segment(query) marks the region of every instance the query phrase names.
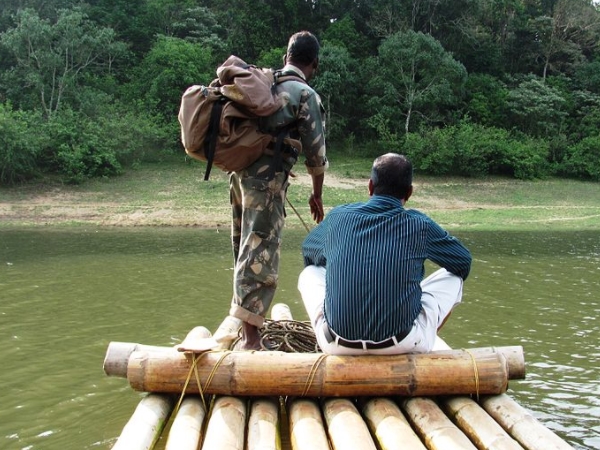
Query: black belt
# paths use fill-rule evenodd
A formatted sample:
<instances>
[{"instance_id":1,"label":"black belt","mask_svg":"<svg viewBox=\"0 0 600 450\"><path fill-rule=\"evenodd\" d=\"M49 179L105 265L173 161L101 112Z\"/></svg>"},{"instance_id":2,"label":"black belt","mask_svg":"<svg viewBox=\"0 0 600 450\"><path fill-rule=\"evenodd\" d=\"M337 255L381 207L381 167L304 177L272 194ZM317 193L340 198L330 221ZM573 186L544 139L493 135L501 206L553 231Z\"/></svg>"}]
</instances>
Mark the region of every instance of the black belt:
<instances>
[{"instance_id":1,"label":"black belt","mask_svg":"<svg viewBox=\"0 0 600 450\"><path fill-rule=\"evenodd\" d=\"M324 336L328 343L336 342L337 338L337 344L347 348L360 349L366 348L367 349L381 349L390 347L401 341L408 336L412 328L399 333L394 336L380 342L358 341L349 341L341 337L330 328L327 323L324 322L323 327Z\"/></svg>"}]
</instances>

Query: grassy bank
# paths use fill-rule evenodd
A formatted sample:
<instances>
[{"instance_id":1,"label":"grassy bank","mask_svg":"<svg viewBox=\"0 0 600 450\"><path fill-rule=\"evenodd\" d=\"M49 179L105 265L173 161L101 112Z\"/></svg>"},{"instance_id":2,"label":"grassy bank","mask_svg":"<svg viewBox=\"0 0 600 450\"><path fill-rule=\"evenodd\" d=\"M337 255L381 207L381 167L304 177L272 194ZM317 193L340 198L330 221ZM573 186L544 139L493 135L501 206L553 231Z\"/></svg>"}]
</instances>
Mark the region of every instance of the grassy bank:
<instances>
[{"instance_id":1,"label":"grassy bank","mask_svg":"<svg viewBox=\"0 0 600 450\"><path fill-rule=\"evenodd\" d=\"M217 169L213 170L209 182L203 181L204 164L178 156L169 158L159 163L145 164L117 178L92 180L80 186L71 186L48 182L0 189L0 227L53 225L160 226L195 226L229 228L228 176ZM507 230L600 230L600 185L596 183L556 179L532 181L524 181L502 178L477 179L424 177L417 174L415 178L415 192L407 206L424 211L448 229ZM326 210L340 203L366 200L366 187L372 158L331 154L331 169L327 175L324 193ZM306 201L310 193L310 179L301 163L296 166L297 175L289 190L289 200L306 223L312 227ZM293 209L288 207L288 227L303 227Z\"/></svg>"}]
</instances>

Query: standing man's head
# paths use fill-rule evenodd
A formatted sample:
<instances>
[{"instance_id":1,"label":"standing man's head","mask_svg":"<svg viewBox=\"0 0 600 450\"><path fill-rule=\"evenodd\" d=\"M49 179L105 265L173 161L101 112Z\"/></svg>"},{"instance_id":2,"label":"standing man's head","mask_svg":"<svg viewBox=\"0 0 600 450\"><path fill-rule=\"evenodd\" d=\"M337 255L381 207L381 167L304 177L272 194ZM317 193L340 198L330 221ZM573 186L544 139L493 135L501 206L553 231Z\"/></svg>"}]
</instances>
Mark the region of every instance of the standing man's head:
<instances>
[{"instance_id":1,"label":"standing man's head","mask_svg":"<svg viewBox=\"0 0 600 450\"><path fill-rule=\"evenodd\" d=\"M313 77L318 67L320 46L316 37L311 33L307 31L301 31L291 36L288 43L287 51L285 57L285 63L294 65L302 70L308 80Z\"/></svg>"},{"instance_id":2,"label":"standing man's head","mask_svg":"<svg viewBox=\"0 0 600 450\"><path fill-rule=\"evenodd\" d=\"M375 159L372 168L369 183L369 195L389 195L398 198L404 202L408 200L411 195L413 190L412 181L412 164L405 156L394 153L387 153Z\"/></svg>"}]
</instances>

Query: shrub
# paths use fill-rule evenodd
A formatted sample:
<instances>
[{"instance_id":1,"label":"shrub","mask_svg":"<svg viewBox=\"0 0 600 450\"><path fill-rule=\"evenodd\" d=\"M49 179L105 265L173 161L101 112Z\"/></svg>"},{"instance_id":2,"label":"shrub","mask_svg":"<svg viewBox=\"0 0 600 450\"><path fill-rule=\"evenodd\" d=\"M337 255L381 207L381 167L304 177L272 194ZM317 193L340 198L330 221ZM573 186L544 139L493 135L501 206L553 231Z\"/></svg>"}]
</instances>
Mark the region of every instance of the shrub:
<instances>
[{"instance_id":1,"label":"shrub","mask_svg":"<svg viewBox=\"0 0 600 450\"><path fill-rule=\"evenodd\" d=\"M549 143L540 139L527 138L522 140L512 138L510 141L506 152L504 152L499 160L506 169L506 173L511 175L518 179L537 179L547 177L550 173L550 165L548 161L549 147Z\"/></svg>"},{"instance_id":2,"label":"shrub","mask_svg":"<svg viewBox=\"0 0 600 450\"><path fill-rule=\"evenodd\" d=\"M11 104L0 104L0 185L11 185L34 177L38 171L38 157L41 138L37 127L41 121L41 115L35 112L13 111Z\"/></svg>"},{"instance_id":3,"label":"shrub","mask_svg":"<svg viewBox=\"0 0 600 450\"><path fill-rule=\"evenodd\" d=\"M49 167L63 176L65 182L77 184L88 178L96 176L109 176L121 173L122 167L117 158L114 149L107 145L108 140L104 138L101 127L99 122L91 120L87 117L69 110L65 110L50 119L45 126L49 139L49 143L44 152Z\"/></svg>"},{"instance_id":4,"label":"shrub","mask_svg":"<svg viewBox=\"0 0 600 450\"><path fill-rule=\"evenodd\" d=\"M512 135L506 130L474 124L465 121L457 125L439 129L433 129L421 134L409 133L402 149L412 161L416 170L435 175L455 175L477 177L493 174L501 174L510 175L520 179L540 178L549 174L548 153L548 144L544 141L527 138L518 138Z\"/></svg>"},{"instance_id":5,"label":"shrub","mask_svg":"<svg viewBox=\"0 0 600 450\"><path fill-rule=\"evenodd\" d=\"M452 130L448 128L444 129L434 129L424 134L414 133L407 133L403 148L405 153L412 162L415 170L436 175L447 175L451 173L453 168L454 152L452 142Z\"/></svg>"},{"instance_id":6,"label":"shrub","mask_svg":"<svg viewBox=\"0 0 600 450\"><path fill-rule=\"evenodd\" d=\"M559 172L565 175L580 178L585 178L600 182L600 136L586 137L578 143L571 146L567 149L567 154L563 162L559 168Z\"/></svg>"},{"instance_id":7,"label":"shrub","mask_svg":"<svg viewBox=\"0 0 600 450\"><path fill-rule=\"evenodd\" d=\"M113 176L123 172L123 168L154 156L166 143L164 128L156 124L152 118L130 111L124 111L117 106L106 106L103 113L93 118L67 110L55 116L45 124L44 130L48 138L48 143L44 150L46 165L49 169L62 175L65 182L78 184L88 178Z\"/></svg>"}]
</instances>

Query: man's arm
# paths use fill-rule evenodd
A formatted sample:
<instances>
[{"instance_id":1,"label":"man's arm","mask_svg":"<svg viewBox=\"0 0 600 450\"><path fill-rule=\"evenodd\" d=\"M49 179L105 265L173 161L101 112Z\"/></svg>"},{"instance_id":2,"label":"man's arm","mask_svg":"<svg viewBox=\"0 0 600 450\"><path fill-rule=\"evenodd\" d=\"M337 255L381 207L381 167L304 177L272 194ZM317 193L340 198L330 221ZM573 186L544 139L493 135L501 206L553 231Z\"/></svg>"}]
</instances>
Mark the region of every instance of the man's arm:
<instances>
[{"instance_id":1,"label":"man's arm","mask_svg":"<svg viewBox=\"0 0 600 450\"><path fill-rule=\"evenodd\" d=\"M326 266L325 247L326 236L327 220L321 221L321 223L311 230L311 231L305 239L302 246L302 252L305 266L311 265L322 266Z\"/></svg>"},{"instance_id":2,"label":"man's arm","mask_svg":"<svg viewBox=\"0 0 600 450\"><path fill-rule=\"evenodd\" d=\"M308 201L312 217L316 223L320 223L324 217L324 212L322 200L322 192L324 177L324 173L328 167L328 161L326 155L326 151L324 125L324 110L318 94L310 89L305 89L302 96L299 116L298 129L302 143L303 153L305 154L307 171L311 175L313 191L311 196Z\"/></svg>"},{"instance_id":3,"label":"man's arm","mask_svg":"<svg viewBox=\"0 0 600 450\"><path fill-rule=\"evenodd\" d=\"M313 190L312 194L309 199L309 204L311 212L313 219L318 224L323 220L324 216L324 212L322 200L322 190L324 178L324 173L317 175L311 174Z\"/></svg>"},{"instance_id":4,"label":"man's arm","mask_svg":"<svg viewBox=\"0 0 600 450\"><path fill-rule=\"evenodd\" d=\"M472 257L469 250L456 238L452 236L446 231L434 222L432 220L429 228L428 243L428 258L435 263L465 280L468 276L470 272Z\"/></svg>"}]
</instances>

